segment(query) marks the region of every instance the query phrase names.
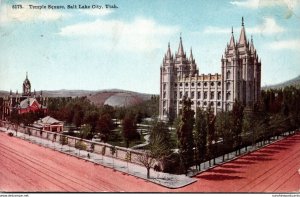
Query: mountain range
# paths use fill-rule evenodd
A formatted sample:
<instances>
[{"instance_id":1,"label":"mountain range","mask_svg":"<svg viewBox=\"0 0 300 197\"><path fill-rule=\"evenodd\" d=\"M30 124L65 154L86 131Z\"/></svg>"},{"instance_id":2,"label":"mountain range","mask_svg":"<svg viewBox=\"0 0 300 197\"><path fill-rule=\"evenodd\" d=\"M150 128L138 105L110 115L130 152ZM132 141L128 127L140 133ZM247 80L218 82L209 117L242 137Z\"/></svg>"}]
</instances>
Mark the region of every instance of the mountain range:
<instances>
[{"instance_id":1,"label":"mountain range","mask_svg":"<svg viewBox=\"0 0 300 197\"><path fill-rule=\"evenodd\" d=\"M129 106L137 104L144 102L142 101L150 100L152 95L151 94L141 93L131 91L116 89L94 90L96 91L90 90L69 90L64 89L60 90L49 90L51 91L43 90L41 94L45 97L86 97L93 103L98 106L101 106L105 104L113 106L120 106L118 107L125 106ZM7 91L0 91L0 97L9 96L9 92ZM40 95L40 91L36 91L36 96ZM17 94L13 93L13 97Z\"/></svg>"},{"instance_id":2,"label":"mountain range","mask_svg":"<svg viewBox=\"0 0 300 197\"><path fill-rule=\"evenodd\" d=\"M109 104L115 106L124 106L136 104L146 100L150 99L152 95L150 94L136 92L118 89L93 90L70 90L62 89L60 90L48 90L50 91L44 90L42 92L43 96L50 97L81 97L85 96L93 103L97 105ZM300 75L292 79L281 83L266 86L262 87L263 90L270 89L279 89L283 88L287 86L294 86L300 89ZM10 92L0 90L0 97L8 96ZM41 91L37 91L36 94L39 95ZM15 93L12 94L15 96Z\"/></svg>"},{"instance_id":3,"label":"mountain range","mask_svg":"<svg viewBox=\"0 0 300 197\"><path fill-rule=\"evenodd\" d=\"M295 86L296 88L300 88L300 75L296 77L287 81L280 83L272 85L270 85L262 87L263 90L270 89L279 89L283 88L287 86Z\"/></svg>"}]
</instances>

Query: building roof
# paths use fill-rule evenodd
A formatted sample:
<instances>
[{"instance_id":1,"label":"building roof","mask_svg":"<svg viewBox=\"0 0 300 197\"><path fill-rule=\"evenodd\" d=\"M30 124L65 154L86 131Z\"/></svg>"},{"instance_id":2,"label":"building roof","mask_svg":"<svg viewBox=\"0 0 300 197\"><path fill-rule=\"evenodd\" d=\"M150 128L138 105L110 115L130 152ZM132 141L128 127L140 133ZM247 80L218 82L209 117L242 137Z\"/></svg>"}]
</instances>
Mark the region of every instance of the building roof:
<instances>
[{"instance_id":1,"label":"building roof","mask_svg":"<svg viewBox=\"0 0 300 197\"><path fill-rule=\"evenodd\" d=\"M109 105L115 107L126 107L138 104L144 101L143 100L143 99L138 96L137 96L133 94L124 92L125 93L118 93L111 96L104 102L104 105Z\"/></svg>"},{"instance_id":2,"label":"building roof","mask_svg":"<svg viewBox=\"0 0 300 197\"><path fill-rule=\"evenodd\" d=\"M27 98L23 100L20 102L20 108L26 109L27 108L33 104L33 102L35 102L36 101L39 105L40 108L40 105L36 99L34 98Z\"/></svg>"},{"instance_id":3,"label":"building roof","mask_svg":"<svg viewBox=\"0 0 300 197\"><path fill-rule=\"evenodd\" d=\"M46 125L49 125L58 124L62 125L64 123L61 121L57 120L54 118L50 116L47 116L42 119L35 121L33 125L32 123L32 126L38 128L42 128Z\"/></svg>"},{"instance_id":4,"label":"building roof","mask_svg":"<svg viewBox=\"0 0 300 197\"><path fill-rule=\"evenodd\" d=\"M60 121L50 116L47 116L42 119L38 121L40 123L47 124L62 123L62 121Z\"/></svg>"}]
</instances>

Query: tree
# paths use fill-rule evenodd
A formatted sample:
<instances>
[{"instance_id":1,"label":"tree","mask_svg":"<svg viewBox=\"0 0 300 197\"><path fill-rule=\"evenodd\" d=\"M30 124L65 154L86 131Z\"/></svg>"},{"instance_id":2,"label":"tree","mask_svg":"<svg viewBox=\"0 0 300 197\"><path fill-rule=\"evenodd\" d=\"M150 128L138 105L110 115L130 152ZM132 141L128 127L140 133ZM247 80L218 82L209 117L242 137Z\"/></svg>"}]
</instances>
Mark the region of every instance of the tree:
<instances>
[{"instance_id":1,"label":"tree","mask_svg":"<svg viewBox=\"0 0 300 197\"><path fill-rule=\"evenodd\" d=\"M59 141L63 148L63 145L67 145L68 143L68 138L66 136L62 135L60 135L60 140Z\"/></svg>"},{"instance_id":2,"label":"tree","mask_svg":"<svg viewBox=\"0 0 300 197\"><path fill-rule=\"evenodd\" d=\"M76 111L73 118L73 123L74 123L76 127L80 127L83 122L84 112L80 110L81 111Z\"/></svg>"},{"instance_id":3,"label":"tree","mask_svg":"<svg viewBox=\"0 0 300 197\"><path fill-rule=\"evenodd\" d=\"M167 126L165 123L160 121L156 121L155 123L154 121L153 127L152 127L149 139L149 147L152 153L156 158L160 158L169 154L172 152L171 149L171 138L168 127Z\"/></svg>"},{"instance_id":4,"label":"tree","mask_svg":"<svg viewBox=\"0 0 300 197\"><path fill-rule=\"evenodd\" d=\"M116 110L115 115L117 119L122 120L123 120L126 114L126 110L125 107L117 107Z\"/></svg>"},{"instance_id":5,"label":"tree","mask_svg":"<svg viewBox=\"0 0 300 197\"><path fill-rule=\"evenodd\" d=\"M88 124L84 125L83 125L81 129L79 134L80 136L80 138L85 139L89 138L87 137L90 136L91 131L92 127Z\"/></svg>"},{"instance_id":6,"label":"tree","mask_svg":"<svg viewBox=\"0 0 300 197\"><path fill-rule=\"evenodd\" d=\"M113 129L113 123L110 115L108 114L104 114L102 115L101 115L97 123L97 131L99 131L101 135L101 140L105 142L107 142L107 141L112 129Z\"/></svg>"},{"instance_id":7,"label":"tree","mask_svg":"<svg viewBox=\"0 0 300 197\"><path fill-rule=\"evenodd\" d=\"M18 133L19 126L21 122L21 117L18 113L18 111L14 110L11 115L10 118L10 120L13 124L13 128L16 132L16 137L17 135L17 131Z\"/></svg>"},{"instance_id":8,"label":"tree","mask_svg":"<svg viewBox=\"0 0 300 197\"><path fill-rule=\"evenodd\" d=\"M100 108L100 115L107 114L108 114L112 117L115 117L115 113L116 113L113 107L108 105L104 105L104 106Z\"/></svg>"},{"instance_id":9,"label":"tree","mask_svg":"<svg viewBox=\"0 0 300 197\"><path fill-rule=\"evenodd\" d=\"M230 112L221 112L216 115L216 135L222 139L223 151L225 153L227 153L231 151L233 142L232 125L230 114ZM223 154L223 157L222 159L224 162L225 158L225 154ZM229 157L229 154L228 155Z\"/></svg>"},{"instance_id":10,"label":"tree","mask_svg":"<svg viewBox=\"0 0 300 197\"><path fill-rule=\"evenodd\" d=\"M99 117L99 113L95 110L89 110L84 114L84 118L83 122L86 124L87 124L91 125L92 129L92 131L95 131L96 129Z\"/></svg>"},{"instance_id":11,"label":"tree","mask_svg":"<svg viewBox=\"0 0 300 197\"><path fill-rule=\"evenodd\" d=\"M153 165L154 165L155 161L160 161L165 157L171 154L172 153L170 143L170 136L168 132L168 128L166 127L165 123L157 121L154 125L151 132L149 141L148 150L147 150L137 158L146 169L147 171L147 178L150 178L150 170Z\"/></svg>"},{"instance_id":12,"label":"tree","mask_svg":"<svg viewBox=\"0 0 300 197\"><path fill-rule=\"evenodd\" d=\"M144 167L145 165L145 167L147 171L147 177L149 180L150 176L150 170L153 165L154 165L155 161L155 160L150 151L146 150L145 152L138 156L138 160Z\"/></svg>"},{"instance_id":13,"label":"tree","mask_svg":"<svg viewBox=\"0 0 300 197\"><path fill-rule=\"evenodd\" d=\"M241 132L242 134L243 116L243 112L244 108L241 104L241 103L236 100L234 104L233 103L233 108L231 112L232 118L232 129L234 137L234 146L237 150L238 149L240 155L240 151L242 139Z\"/></svg>"},{"instance_id":14,"label":"tree","mask_svg":"<svg viewBox=\"0 0 300 197\"><path fill-rule=\"evenodd\" d=\"M134 139L138 136L137 130L137 126L135 120L135 119L132 114L127 114L124 118L122 122L123 136L126 142L126 146L128 149L129 145L129 142Z\"/></svg>"},{"instance_id":15,"label":"tree","mask_svg":"<svg viewBox=\"0 0 300 197\"><path fill-rule=\"evenodd\" d=\"M213 145L215 142L216 144L215 135L215 120L216 118L213 113L211 109L210 104L207 110L206 117L207 115L207 153L207 157L209 160L209 167L211 164L211 158L214 158L214 165L215 163L215 151Z\"/></svg>"},{"instance_id":16,"label":"tree","mask_svg":"<svg viewBox=\"0 0 300 197\"><path fill-rule=\"evenodd\" d=\"M182 101L183 104L181 118L179 125L177 129L177 133L179 144L179 152L181 159L181 161L184 167L186 174L188 169L193 163L194 149L193 151L194 146L193 133L193 128L195 119L194 118L194 112L191 108L191 104L192 104L191 100L184 97Z\"/></svg>"},{"instance_id":17,"label":"tree","mask_svg":"<svg viewBox=\"0 0 300 197\"><path fill-rule=\"evenodd\" d=\"M197 108L196 118L195 123L194 133L195 147L195 161L197 165L199 170L201 170L201 165L200 165L205 159L206 153L207 135L207 128L208 126L207 121L206 112L201 109L202 108Z\"/></svg>"}]
</instances>

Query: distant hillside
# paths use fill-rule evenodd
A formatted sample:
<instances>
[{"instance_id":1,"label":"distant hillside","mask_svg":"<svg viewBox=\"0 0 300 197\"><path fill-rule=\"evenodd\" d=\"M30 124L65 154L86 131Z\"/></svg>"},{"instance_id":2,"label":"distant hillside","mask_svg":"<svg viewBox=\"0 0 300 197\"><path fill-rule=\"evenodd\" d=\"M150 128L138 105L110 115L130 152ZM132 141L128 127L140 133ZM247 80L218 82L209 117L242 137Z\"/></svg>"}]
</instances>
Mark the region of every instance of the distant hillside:
<instances>
[{"instance_id":1,"label":"distant hillside","mask_svg":"<svg viewBox=\"0 0 300 197\"><path fill-rule=\"evenodd\" d=\"M116 89L99 90L95 91L85 90L67 90L64 89L60 90L55 90L51 91L43 90L42 92L43 96L50 97L85 97L85 96L93 103L98 106L101 106L105 104L113 106L129 106L141 103L142 102L151 99L152 94L147 94L129 91ZM8 96L10 92L6 91L0 91L0 97ZM36 91L36 94L39 95L41 91ZM13 93L13 96L15 96L15 93Z\"/></svg>"},{"instance_id":2,"label":"distant hillside","mask_svg":"<svg viewBox=\"0 0 300 197\"><path fill-rule=\"evenodd\" d=\"M87 96L91 94L94 94L98 91L81 90L68 90L62 89L62 90L44 91L43 90L43 95L47 97L78 97Z\"/></svg>"},{"instance_id":3,"label":"distant hillside","mask_svg":"<svg viewBox=\"0 0 300 197\"><path fill-rule=\"evenodd\" d=\"M292 79L278 84L266 86L265 86L261 88L265 90L268 89L279 89L283 88L287 86L295 86L296 88L300 88L300 75L297 77Z\"/></svg>"},{"instance_id":4,"label":"distant hillside","mask_svg":"<svg viewBox=\"0 0 300 197\"><path fill-rule=\"evenodd\" d=\"M9 95L9 92L7 91L0 91L0 97L3 97Z\"/></svg>"}]
</instances>

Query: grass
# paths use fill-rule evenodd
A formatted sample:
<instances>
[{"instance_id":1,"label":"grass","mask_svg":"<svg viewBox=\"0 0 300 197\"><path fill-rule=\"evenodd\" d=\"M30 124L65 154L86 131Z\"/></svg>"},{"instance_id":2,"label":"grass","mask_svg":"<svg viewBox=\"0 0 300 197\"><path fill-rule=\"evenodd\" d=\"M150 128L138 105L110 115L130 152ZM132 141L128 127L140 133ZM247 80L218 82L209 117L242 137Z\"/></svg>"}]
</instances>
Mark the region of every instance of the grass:
<instances>
[{"instance_id":1,"label":"grass","mask_svg":"<svg viewBox=\"0 0 300 197\"><path fill-rule=\"evenodd\" d=\"M107 143L115 146L126 147L126 142L122 135L122 129L119 127L114 130L113 130L111 135L110 135ZM131 141L130 140L129 147L132 147L139 144L145 143L144 134L142 134L140 138L141 139L135 139Z\"/></svg>"}]
</instances>

